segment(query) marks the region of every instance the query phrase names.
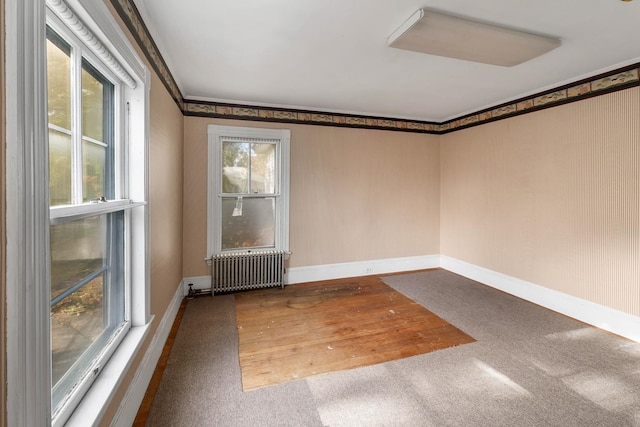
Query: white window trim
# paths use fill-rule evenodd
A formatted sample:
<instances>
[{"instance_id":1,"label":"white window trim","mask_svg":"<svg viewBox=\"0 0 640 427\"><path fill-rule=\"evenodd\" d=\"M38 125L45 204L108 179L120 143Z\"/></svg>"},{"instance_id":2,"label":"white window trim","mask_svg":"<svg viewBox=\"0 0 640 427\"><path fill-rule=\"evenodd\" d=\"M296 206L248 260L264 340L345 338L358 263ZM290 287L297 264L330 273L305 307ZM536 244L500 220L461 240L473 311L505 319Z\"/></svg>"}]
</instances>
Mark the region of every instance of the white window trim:
<instances>
[{"instance_id":1,"label":"white window trim","mask_svg":"<svg viewBox=\"0 0 640 427\"><path fill-rule=\"evenodd\" d=\"M49 264L48 259L49 231L47 122L46 89L45 0L5 0L5 28L6 178L7 341L7 425L51 425L51 379L49 333ZM144 201L148 200L148 155L150 74L102 0L64 0L137 83L134 94L135 102L130 103L130 113L141 126L133 127L128 138L144 142L128 149L128 161L145 165L124 179L141 184L131 187L123 197L142 203L140 207L130 210L133 227L144 232L132 234L131 247L132 263L128 267L130 282L136 284L130 291L131 320L132 328L78 406L66 425L93 425L99 422L147 334L153 318L150 313L148 245L149 211Z\"/></svg>"},{"instance_id":2,"label":"white window trim","mask_svg":"<svg viewBox=\"0 0 640 427\"><path fill-rule=\"evenodd\" d=\"M276 215L275 245L276 249L289 252L289 206L290 160L290 129L274 129L213 125L208 125L208 166L207 189L208 193L207 208L207 253L204 259L210 265L212 255L221 252L221 223L217 218L221 209L222 201L220 195L222 186L221 181L222 160L220 146L220 139L226 137L271 140L278 140L277 158L279 175L279 186L277 190L279 199L277 206L282 212Z\"/></svg>"}]
</instances>

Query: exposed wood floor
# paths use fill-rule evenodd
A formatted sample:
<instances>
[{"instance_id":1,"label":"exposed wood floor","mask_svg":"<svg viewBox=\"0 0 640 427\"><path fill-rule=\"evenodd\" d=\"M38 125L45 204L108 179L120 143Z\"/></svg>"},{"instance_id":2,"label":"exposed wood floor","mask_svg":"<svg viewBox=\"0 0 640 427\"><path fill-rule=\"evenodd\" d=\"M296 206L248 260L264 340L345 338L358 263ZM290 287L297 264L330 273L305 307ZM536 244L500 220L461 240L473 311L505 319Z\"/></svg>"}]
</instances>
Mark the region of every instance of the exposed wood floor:
<instances>
[{"instance_id":1,"label":"exposed wood floor","mask_svg":"<svg viewBox=\"0 0 640 427\"><path fill-rule=\"evenodd\" d=\"M294 371L298 378L378 363L472 342L474 339L383 283L378 276L363 277L294 285L279 289L258 290L235 294L239 334L243 390L296 379ZM144 426L161 379L188 300L184 298L133 425Z\"/></svg>"},{"instance_id":2,"label":"exposed wood floor","mask_svg":"<svg viewBox=\"0 0 640 427\"><path fill-rule=\"evenodd\" d=\"M239 352L243 390L248 390L330 372L356 368L408 357L475 341L474 339L382 282L379 277L370 276L287 286L284 290L273 288L235 294L237 324L239 335Z\"/></svg>"}]
</instances>

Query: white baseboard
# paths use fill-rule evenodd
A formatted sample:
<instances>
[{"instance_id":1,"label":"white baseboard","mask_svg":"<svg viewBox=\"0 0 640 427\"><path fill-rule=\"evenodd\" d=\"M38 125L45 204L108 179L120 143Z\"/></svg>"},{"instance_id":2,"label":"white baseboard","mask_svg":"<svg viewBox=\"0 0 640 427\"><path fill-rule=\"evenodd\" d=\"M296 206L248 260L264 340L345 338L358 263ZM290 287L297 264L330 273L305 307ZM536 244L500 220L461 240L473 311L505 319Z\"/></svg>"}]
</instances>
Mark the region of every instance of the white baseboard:
<instances>
[{"instance_id":1,"label":"white baseboard","mask_svg":"<svg viewBox=\"0 0 640 427\"><path fill-rule=\"evenodd\" d=\"M419 256L322 265L288 268L287 284L301 283L378 274L384 274L440 267L557 312L640 343L640 318L608 307L566 294L529 282L443 255ZM193 283L193 289L211 289L211 276L184 277L183 295L187 295L189 283Z\"/></svg>"},{"instance_id":2,"label":"white baseboard","mask_svg":"<svg viewBox=\"0 0 640 427\"><path fill-rule=\"evenodd\" d=\"M421 256L367 261L289 268L285 277L285 284L291 284L318 281L377 274L383 274L416 270L431 268L438 268L440 263L439 259L439 255L429 255L425 256ZM207 276L183 277L183 295L187 296L189 288L189 284L192 284L192 290L211 289L211 277Z\"/></svg>"},{"instance_id":3,"label":"white baseboard","mask_svg":"<svg viewBox=\"0 0 640 427\"><path fill-rule=\"evenodd\" d=\"M118 409L111 424L112 427L128 427L132 425L136 416L163 350L184 296L182 282L175 293L164 315L161 320L149 346Z\"/></svg>"},{"instance_id":4,"label":"white baseboard","mask_svg":"<svg viewBox=\"0 0 640 427\"><path fill-rule=\"evenodd\" d=\"M211 276L207 275L208 276L203 276L189 277L183 278L182 283L183 291L183 295L187 297L189 289L189 284L193 284L192 289L195 290L211 289Z\"/></svg>"},{"instance_id":5,"label":"white baseboard","mask_svg":"<svg viewBox=\"0 0 640 427\"><path fill-rule=\"evenodd\" d=\"M544 307L631 340L640 342L640 317L638 317L507 275L443 255L428 255L421 256L291 268L288 271L288 284L300 283L377 274L384 274L440 267L447 270ZM188 284L192 283L194 290L211 288L211 276L184 277L167 309L111 424L112 427L130 426L134 420L163 349L183 298L188 293Z\"/></svg>"},{"instance_id":6,"label":"white baseboard","mask_svg":"<svg viewBox=\"0 0 640 427\"><path fill-rule=\"evenodd\" d=\"M318 281L378 274L384 274L440 267L440 255L435 255L419 256L355 262L312 266L288 268L285 278L285 284L291 284ZM207 276L183 277L184 296L188 295L189 284L193 285L192 290L211 289L211 277Z\"/></svg>"},{"instance_id":7,"label":"white baseboard","mask_svg":"<svg viewBox=\"0 0 640 427\"><path fill-rule=\"evenodd\" d=\"M640 342L640 318L620 311L557 291L529 282L443 255L440 258L442 268L531 302L578 320L634 341Z\"/></svg>"},{"instance_id":8,"label":"white baseboard","mask_svg":"<svg viewBox=\"0 0 640 427\"><path fill-rule=\"evenodd\" d=\"M345 263L288 268L288 284L300 283L318 281L378 274L384 274L424 269L433 268L438 268L440 265L440 255L426 255L422 256L396 258Z\"/></svg>"}]
</instances>

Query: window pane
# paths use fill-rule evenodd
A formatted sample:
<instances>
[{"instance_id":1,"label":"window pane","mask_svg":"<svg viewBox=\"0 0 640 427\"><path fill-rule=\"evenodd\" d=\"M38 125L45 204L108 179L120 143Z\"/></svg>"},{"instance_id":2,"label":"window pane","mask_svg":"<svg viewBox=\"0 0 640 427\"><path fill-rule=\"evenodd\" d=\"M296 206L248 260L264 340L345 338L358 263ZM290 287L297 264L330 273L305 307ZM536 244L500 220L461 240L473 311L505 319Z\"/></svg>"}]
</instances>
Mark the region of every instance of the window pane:
<instances>
[{"instance_id":1,"label":"window pane","mask_svg":"<svg viewBox=\"0 0 640 427\"><path fill-rule=\"evenodd\" d=\"M275 247L275 198L240 198L222 198L222 249L262 247Z\"/></svg>"},{"instance_id":2,"label":"window pane","mask_svg":"<svg viewBox=\"0 0 640 427\"><path fill-rule=\"evenodd\" d=\"M125 322L124 229L125 213L121 211L81 219L62 224L51 226L51 262L52 266L51 283L51 312L52 400L54 411L83 378Z\"/></svg>"},{"instance_id":3,"label":"window pane","mask_svg":"<svg viewBox=\"0 0 640 427\"><path fill-rule=\"evenodd\" d=\"M249 189L248 182L249 152L249 143L227 142L223 142L222 146L223 154L223 168L222 193L248 193Z\"/></svg>"},{"instance_id":4,"label":"window pane","mask_svg":"<svg viewBox=\"0 0 640 427\"><path fill-rule=\"evenodd\" d=\"M69 49L54 35L49 32L47 43L47 73L48 95L48 119L49 123L63 128L69 130L71 129L71 85L70 62Z\"/></svg>"},{"instance_id":5,"label":"window pane","mask_svg":"<svg viewBox=\"0 0 640 427\"><path fill-rule=\"evenodd\" d=\"M90 64L83 60L82 65L82 160L82 201L86 202L104 195L108 199L112 199L114 195L113 143L114 125L113 119L114 111L114 86L106 77L93 68Z\"/></svg>"},{"instance_id":6,"label":"window pane","mask_svg":"<svg viewBox=\"0 0 640 427\"><path fill-rule=\"evenodd\" d=\"M72 184L71 159L72 153L71 136L65 133L57 131L53 129L49 129L49 174L50 204L53 206L71 204Z\"/></svg>"},{"instance_id":7,"label":"window pane","mask_svg":"<svg viewBox=\"0 0 640 427\"><path fill-rule=\"evenodd\" d=\"M101 196L106 196L104 185L106 153L106 147L91 142L83 141L83 201L86 202Z\"/></svg>"},{"instance_id":8,"label":"window pane","mask_svg":"<svg viewBox=\"0 0 640 427\"><path fill-rule=\"evenodd\" d=\"M87 65L83 63L82 74L82 123L83 135L98 141L104 141L103 125L104 117L104 111L105 103L103 82L94 77L87 69Z\"/></svg>"},{"instance_id":9,"label":"window pane","mask_svg":"<svg viewBox=\"0 0 640 427\"><path fill-rule=\"evenodd\" d=\"M251 185L250 192L254 194L263 194L267 193L271 194L275 193L275 144L257 143L253 143L251 146Z\"/></svg>"},{"instance_id":10,"label":"window pane","mask_svg":"<svg viewBox=\"0 0 640 427\"><path fill-rule=\"evenodd\" d=\"M92 273L106 265L107 249L107 219L105 215L101 215L52 226L50 227L51 265L51 298L53 299Z\"/></svg>"},{"instance_id":11,"label":"window pane","mask_svg":"<svg viewBox=\"0 0 640 427\"><path fill-rule=\"evenodd\" d=\"M105 274L103 273L78 290L67 297L51 308L51 343L52 365L52 383L54 386L80 357L100 335L104 329L103 312L104 294L103 287Z\"/></svg>"}]
</instances>

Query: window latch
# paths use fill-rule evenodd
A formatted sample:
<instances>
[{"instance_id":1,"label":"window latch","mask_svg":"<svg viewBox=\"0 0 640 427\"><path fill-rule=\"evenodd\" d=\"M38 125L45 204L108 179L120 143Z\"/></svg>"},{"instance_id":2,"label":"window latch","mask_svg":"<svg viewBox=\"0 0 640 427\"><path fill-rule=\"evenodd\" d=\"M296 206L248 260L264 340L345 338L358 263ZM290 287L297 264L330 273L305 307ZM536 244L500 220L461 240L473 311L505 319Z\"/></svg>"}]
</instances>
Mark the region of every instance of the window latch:
<instances>
[{"instance_id":1,"label":"window latch","mask_svg":"<svg viewBox=\"0 0 640 427\"><path fill-rule=\"evenodd\" d=\"M104 195L99 197L95 198L91 200L91 203L96 203L105 202L107 201Z\"/></svg>"}]
</instances>

